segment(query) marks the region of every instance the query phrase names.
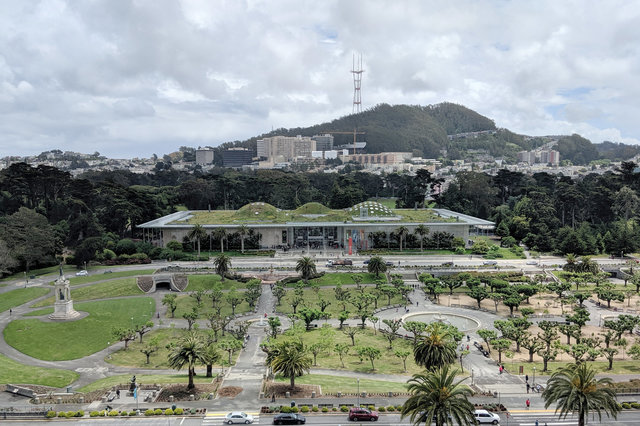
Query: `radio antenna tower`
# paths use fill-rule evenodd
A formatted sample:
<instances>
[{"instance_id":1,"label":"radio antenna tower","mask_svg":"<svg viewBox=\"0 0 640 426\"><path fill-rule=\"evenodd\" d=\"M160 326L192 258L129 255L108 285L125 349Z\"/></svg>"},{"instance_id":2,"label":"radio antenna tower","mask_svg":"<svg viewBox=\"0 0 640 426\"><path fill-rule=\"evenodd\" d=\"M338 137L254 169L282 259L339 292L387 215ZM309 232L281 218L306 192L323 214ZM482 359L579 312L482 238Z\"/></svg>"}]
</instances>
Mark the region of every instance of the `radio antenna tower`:
<instances>
[{"instance_id":1,"label":"radio antenna tower","mask_svg":"<svg viewBox=\"0 0 640 426\"><path fill-rule=\"evenodd\" d=\"M353 104L352 113L361 113L361 86L362 74L364 71L362 68L362 56L360 53L357 60L354 53L352 62L353 61L351 73L353 74L354 84Z\"/></svg>"}]
</instances>

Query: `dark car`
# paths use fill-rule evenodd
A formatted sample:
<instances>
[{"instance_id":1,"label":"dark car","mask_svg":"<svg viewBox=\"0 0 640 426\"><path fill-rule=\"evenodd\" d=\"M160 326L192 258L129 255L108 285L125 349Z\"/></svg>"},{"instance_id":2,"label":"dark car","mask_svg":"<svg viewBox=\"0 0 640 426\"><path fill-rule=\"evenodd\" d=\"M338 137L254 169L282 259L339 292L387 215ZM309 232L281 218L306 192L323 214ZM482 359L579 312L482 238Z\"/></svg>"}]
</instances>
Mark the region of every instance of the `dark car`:
<instances>
[{"instance_id":1,"label":"dark car","mask_svg":"<svg viewBox=\"0 0 640 426\"><path fill-rule=\"evenodd\" d=\"M292 424L306 424L306 418L300 414L292 413L282 413L275 416L273 420L273 424L277 425Z\"/></svg>"},{"instance_id":2,"label":"dark car","mask_svg":"<svg viewBox=\"0 0 640 426\"><path fill-rule=\"evenodd\" d=\"M378 411L372 411L366 408L360 407L351 407L349 413L349 421L377 421L379 417Z\"/></svg>"}]
</instances>

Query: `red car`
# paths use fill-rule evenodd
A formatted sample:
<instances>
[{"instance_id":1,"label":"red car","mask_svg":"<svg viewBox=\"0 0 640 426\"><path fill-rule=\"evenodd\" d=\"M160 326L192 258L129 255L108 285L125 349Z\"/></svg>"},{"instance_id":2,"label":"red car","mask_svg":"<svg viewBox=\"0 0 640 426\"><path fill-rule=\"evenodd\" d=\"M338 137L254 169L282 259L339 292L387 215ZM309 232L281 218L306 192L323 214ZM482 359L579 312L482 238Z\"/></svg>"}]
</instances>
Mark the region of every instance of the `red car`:
<instances>
[{"instance_id":1,"label":"red car","mask_svg":"<svg viewBox=\"0 0 640 426\"><path fill-rule=\"evenodd\" d=\"M377 421L379 417L379 413L377 411L373 411L366 408L360 407L351 407L349 413L349 421Z\"/></svg>"}]
</instances>

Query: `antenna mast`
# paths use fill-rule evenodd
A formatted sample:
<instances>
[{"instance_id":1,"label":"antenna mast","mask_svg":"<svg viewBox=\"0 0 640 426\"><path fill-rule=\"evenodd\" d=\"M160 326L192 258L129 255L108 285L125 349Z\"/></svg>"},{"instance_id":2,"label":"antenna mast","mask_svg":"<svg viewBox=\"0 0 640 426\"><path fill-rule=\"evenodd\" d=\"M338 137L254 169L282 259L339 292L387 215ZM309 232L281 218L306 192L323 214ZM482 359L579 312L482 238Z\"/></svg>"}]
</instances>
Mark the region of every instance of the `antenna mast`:
<instances>
[{"instance_id":1,"label":"antenna mast","mask_svg":"<svg viewBox=\"0 0 640 426\"><path fill-rule=\"evenodd\" d=\"M352 113L361 113L361 86L362 74L364 71L362 68L362 56L360 53L358 58L356 60L355 54L353 54L352 64L352 68L351 73L353 74L354 84L353 104Z\"/></svg>"}]
</instances>

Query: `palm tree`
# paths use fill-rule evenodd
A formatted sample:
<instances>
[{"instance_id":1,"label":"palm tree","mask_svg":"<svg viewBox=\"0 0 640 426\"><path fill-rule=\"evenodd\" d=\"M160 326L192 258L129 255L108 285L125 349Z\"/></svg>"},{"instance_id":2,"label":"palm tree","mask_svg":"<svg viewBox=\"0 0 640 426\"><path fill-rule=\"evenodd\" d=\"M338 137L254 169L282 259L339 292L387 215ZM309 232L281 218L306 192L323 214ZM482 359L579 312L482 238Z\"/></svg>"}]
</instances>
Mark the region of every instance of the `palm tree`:
<instances>
[{"instance_id":1,"label":"palm tree","mask_svg":"<svg viewBox=\"0 0 640 426\"><path fill-rule=\"evenodd\" d=\"M211 343L205 347L202 356L202 361L206 366L206 377L212 377L212 372L213 364L217 364L223 359L215 344Z\"/></svg>"},{"instance_id":2,"label":"palm tree","mask_svg":"<svg viewBox=\"0 0 640 426\"><path fill-rule=\"evenodd\" d=\"M403 248L403 241L409 233L408 229L404 226L399 226L395 231L395 232L399 239L399 248L401 252Z\"/></svg>"},{"instance_id":3,"label":"palm tree","mask_svg":"<svg viewBox=\"0 0 640 426\"><path fill-rule=\"evenodd\" d=\"M382 273L386 272L387 268L386 264L383 258L379 256L374 256L369 260L368 267L368 272L371 273L375 273L376 277L377 278L378 278L380 273Z\"/></svg>"},{"instance_id":4,"label":"palm tree","mask_svg":"<svg viewBox=\"0 0 640 426\"><path fill-rule=\"evenodd\" d=\"M216 273L220 275L222 282L225 278L225 275L228 271L231 265L231 260L229 256L223 253L221 253L215 257L214 261L214 265L216 269Z\"/></svg>"},{"instance_id":5,"label":"palm tree","mask_svg":"<svg viewBox=\"0 0 640 426\"><path fill-rule=\"evenodd\" d=\"M316 266L314 261L309 257L303 257L297 261L296 268L296 272L300 273L303 280L307 282L310 277L316 273Z\"/></svg>"},{"instance_id":6,"label":"palm tree","mask_svg":"<svg viewBox=\"0 0 640 426\"><path fill-rule=\"evenodd\" d=\"M421 224L422 225L419 225L415 228L414 233L419 236L420 246L420 251L422 252L423 250L424 236L429 234L429 228Z\"/></svg>"},{"instance_id":7,"label":"palm tree","mask_svg":"<svg viewBox=\"0 0 640 426\"><path fill-rule=\"evenodd\" d=\"M206 237L207 233L205 229L200 224L196 224L189 232L187 236L191 241L196 240L197 244L197 248L198 258L200 255L200 249L201 239Z\"/></svg>"},{"instance_id":8,"label":"palm tree","mask_svg":"<svg viewBox=\"0 0 640 426\"><path fill-rule=\"evenodd\" d=\"M617 418L617 414L621 409L616 400L616 395L614 390L605 386L613 382L610 378L596 379L594 369L587 363L572 364L554 373L547 383L547 388L543 391L542 396L545 402L545 409L553 403L557 403L556 412L560 411L559 419L565 419L569 413L578 414L578 426L584 426L589 413L595 411L601 421L603 412L609 417Z\"/></svg>"},{"instance_id":9,"label":"palm tree","mask_svg":"<svg viewBox=\"0 0 640 426\"><path fill-rule=\"evenodd\" d=\"M224 253L224 238L225 240L227 234L225 229L223 228L218 228L214 229L213 234L214 238L219 239L220 243L221 253Z\"/></svg>"},{"instance_id":10,"label":"palm tree","mask_svg":"<svg viewBox=\"0 0 640 426\"><path fill-rule=\"evenodd\" d=\"M241 253L244 253L244 244L245 236L248 234L249 230L247 226L243 224L238 229L238 233L240 237L241 241Z\"/></svg>"},{"instance_id":11,"label":"palm tree","mask_svg":"<svg viewBox=\"0 0 640 426\"><path fill-rule=\"evenodd\" d=\"M188 372L189 380L187 389L195 388L193 378L194 374L195 364L203 360L205 355L205 348L203 342L196 333L190 331L184 338L179 341L177 346L175 346L169 355L169 365L173 368L180 370L186 365L188 368Z\"/></svg>"},{"instance_id":12,"label":"palm tree","mask_svg":"<svg viewBox=\"0 0 640 426\"><path fill-rule=\"evenodd\" d=\"M404 404L402 408L402 418L409 416L412 424L430 424L434 421L437 426L452 424L465 425L475 425L474 406L467 400L472 393L470 388L460 383L466 379L455 382L456 370L450 371L448 365L435 371L429 371L423 374L416 374L409 380L408 390L411 395Z\"/></svg>"},{"instance_id":13,"label":"palm tree","mask_svg":"<svg viewBox=\"0 0 640 426\"><path fill-rule=\"evenodd\" d=\"M428 325L424 333L426 333L414 347L414 358L416 363L423 366L429 370L433 370L444 367L456 361L455 344L449 330L441 323L435 322Z\"/></svg>"},{"instance_id":14,"label":"palm tree","mask_svg":"<svg viewBox=\"0 0 640 426\"><path fill-rule=\"evenodd\" d=\"M312 365L312 359L307 353L307 351L302 342L286 342L278 346L271 358L267 357L270 365L274 372L280 373L285 377L290 378L290 387L292 390L295 386L295 377L300 376L309 371Z\"/></svg>"}]
</instances>

